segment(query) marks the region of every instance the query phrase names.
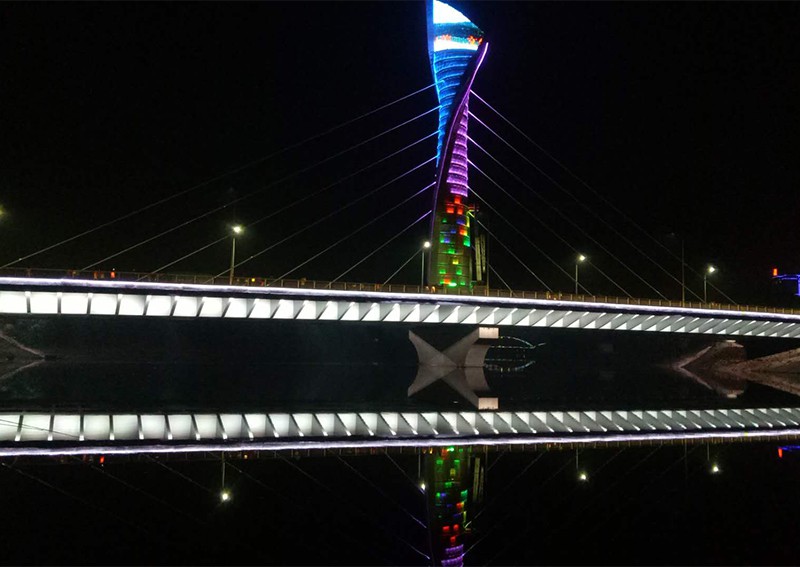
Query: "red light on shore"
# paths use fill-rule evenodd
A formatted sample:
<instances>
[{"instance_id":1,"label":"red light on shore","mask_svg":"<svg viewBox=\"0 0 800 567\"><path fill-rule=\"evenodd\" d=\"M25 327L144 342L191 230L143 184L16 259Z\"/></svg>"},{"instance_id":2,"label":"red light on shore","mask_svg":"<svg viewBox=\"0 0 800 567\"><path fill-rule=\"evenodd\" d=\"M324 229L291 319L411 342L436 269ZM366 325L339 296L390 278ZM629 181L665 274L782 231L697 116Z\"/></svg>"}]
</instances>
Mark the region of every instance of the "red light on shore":
<instances>
[{"instance_id":1,"label":"red light on shore","mask_svg":"<svg viewBox=\"0 0 800 567\"><path fill-rule=\"evenodd\" d=\"M778 270L777 268L773 268L772 273L773 277L777 277L778 275Z\"/></svg>"},{"instance_id":2,"label":"red light on shore","mask_svg":"<svg viewBox=\"0 0 800 567\"><path fill-rule=\"evenodd\" d=\"M779 447L778 450L778 457L781 458L783 457L783 449Z\"/></svg>"}]
</instances>

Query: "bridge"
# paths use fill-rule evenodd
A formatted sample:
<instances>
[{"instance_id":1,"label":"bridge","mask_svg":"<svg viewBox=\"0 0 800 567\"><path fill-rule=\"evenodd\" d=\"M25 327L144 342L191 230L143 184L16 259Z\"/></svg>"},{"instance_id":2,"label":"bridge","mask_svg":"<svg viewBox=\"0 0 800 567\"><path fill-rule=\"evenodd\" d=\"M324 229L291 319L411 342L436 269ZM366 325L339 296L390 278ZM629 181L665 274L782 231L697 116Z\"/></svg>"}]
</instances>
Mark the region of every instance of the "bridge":
<instances>
[{"instance_id":1,"label":"bridge","mask_svg":"<svg viewBox=\"0 0 800 567\"><path fill-rule=\"evenodd\" d=\"M485 325L504 327L542 327L568 329L700 334L712 336L794 338L800 337L800 312L790 309L732 305L711 305L659 300L585 296L544 292L519 292L496 290L483 294L458 288L441 288L433 294L420 287L282 280L263 287L113 280L88 280L65 278L0 277L0 314L13 315L209 318L384 323Z\"/></svg>"},{"instance_id":2,"label":"bridge","mask_svg":"<svg viewBox=\"0 0 800 567\"><path fill-rule=\"evenodd\" d=\"M436 135L436 156L341 207L346 208L426 165L436 165L433 182L372 218L368 222L276 278L235 277L233 270L337 213L322 215L236 264L236 242L244 226L151 272L98 271L113 259L228 206L219 206L76 271L61 273L16 268L0 273L0 323L101 319L121 328L133 318L181 322L181 330L202 320L250 321L275 328L290 322L299 327L322 324L334 329L352 325L432 329L460 328L537 329L707 337L712 341L722 338L769 338L791 349L791 340L800 338L800 310L707 302L707 274L703 274L703 296L696 301L672 301L563 212L558 215L659 297L638 299L598 266L593 267L625 296L593 295L579 280L579 264L587 260L570 241L545 223L468 157L468 146L474 146L518 181L522 181L466 133L471 118L540 170L468 109L473 82L489 50L482 31L460 12L437 0L428 3L428 44L434 83L399 101L435 86L439 106L386 131L390 132L438 110L437 131L349 175L348 179ZM718 407L678 404L654 406L552 408L533 399L526 408L487 407L465 411L417 406L398 409L375 403L368 408L336 407L317 412L308 408L186 408L173 410L138 409L135 400L125 409L56 407L47 410L19 407L0 410L0 457L51 457L85 455L135 455L393 449L426 452L430 529L437 537L435 561L451 567L463 563L466 517L481 493L482 465L462 448L525 448L629 446L645 444L793 440L800 438L800 406L753 404L737 407L727 399ZM557 268L554 275L574 286L575 294L555 291L481 221L489 213L506 220L470 186L469 172L476 171L538 221L576 259L574 276L514 225L510 227ZM413 199L427 193L431 198L422 215L379 245L337 277L326 281L287 278L290 274ZM441 378L460 393L475 394L466 369L483 368L483 358L469 355L474 342L439 352L418 336L413 339L419 358L418 390ZM426 218L428 240L382 284L339 281L344 275ZM489 288L486 249L489 237L509 252L541 285L538 291ZM229 238L232 244L230 270L214 276L172 276L162 270ZM393 277L421 253L421 285L389 284ZM0 336L26 352L19 373L41 361L28 363L26 355L47 356L5 336L0 325ZM338 181L280 208L280 212L332 188ZM686 292L688 287L657 265ZM171 200L174 196L140 208L144 210ZM221 495L226 495L223 458ZM139 211L102 224L99 230ZM0 267L12 267L37 252ZM365 141L320 162L362 146ZM475 350L484 355L489 348L482 344ZM272 211L249 226L276 214ZM95 228L62 242L90 234Z\"/></svg>"}]
</instances>

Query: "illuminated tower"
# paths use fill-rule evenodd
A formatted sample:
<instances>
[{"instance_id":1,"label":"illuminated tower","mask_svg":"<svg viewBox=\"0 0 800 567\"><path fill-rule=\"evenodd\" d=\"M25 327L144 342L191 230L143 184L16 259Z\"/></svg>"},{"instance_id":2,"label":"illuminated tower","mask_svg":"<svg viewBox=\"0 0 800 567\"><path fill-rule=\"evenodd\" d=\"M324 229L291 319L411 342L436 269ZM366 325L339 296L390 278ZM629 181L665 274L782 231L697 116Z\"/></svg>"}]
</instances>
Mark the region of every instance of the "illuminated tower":
<instances>
[{"instance_id":1,"label":"illuminated tower","mask_svg":"<svg viewBox=\"0 0 800 567\"><path fill-rule=\"evenodd\" d=\"M468 102L471 85L486 52L487 43L483 41L483 32L461 13L443 2L430 0L428 4L428 45L434 79L440 104L437 155L437 173L434 196L431 236L432 249L429 257L427 282L431 285L450 287L469 287L472 278L470 229L470 218L468 214L468 177L467 144Z\"/></svg>"}]
</instances>

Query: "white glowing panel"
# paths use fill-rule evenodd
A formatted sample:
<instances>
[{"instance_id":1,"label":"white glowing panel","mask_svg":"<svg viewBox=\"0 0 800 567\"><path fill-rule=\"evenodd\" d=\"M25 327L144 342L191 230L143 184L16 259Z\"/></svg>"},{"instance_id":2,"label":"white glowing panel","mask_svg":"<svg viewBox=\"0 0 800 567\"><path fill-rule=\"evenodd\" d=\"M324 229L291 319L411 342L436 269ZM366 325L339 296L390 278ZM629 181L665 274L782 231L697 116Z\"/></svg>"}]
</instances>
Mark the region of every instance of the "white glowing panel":
<instances>
[{"instance_id":1,"label":"white glowing panel","mask_svg":"<svg viewBox=\"0 0 800 567\"><path fill-rule=\"evenodd\" d=\"M167 438L165 417L162 415L146 415L141 415L142 438L146 439L155 440L163 440Z\"/></svg>"},{"instance_id":2,"label":"white glowing panel","mask_svg":"<svg viewBox=\"0 0 800 567\"><path fill-rule=\"evenodd\" d=\"M443 419L450 427L454 433L459 434L459 429L457 423L457 414L453 413L440 413L440 415Z\"/></svg>"},{"instance_id":3,"label":"white glowing panel","mask_svg":"<svg viewBox=\"0 0 800 567\"><path fill-rule=\"evenodd\" d=\"M80 415L70 415L62 414L60 415L55 415L53 423L53 440L72 441L78 440L80 433Z\"/></svg>"},{"instance_id":4,"label":"white glowing panel","mask_svg":"<svg viewBox=\"0 0 800 567\"><path fill-rule=\"evenodd\" d=\"M157 296L150 296L145 314L148 316L169 316L172 308L172 298L169 296L155 295Z\"/></svg>"},{"instance_id":5,"label":"white glowing panel","mask_svg":"<svg viewBox=\"0 0 800 567\"><path fill-rule=\"evenodd\" d=\"M125 294L121 296L120 303L119 314L127 316L140 316L144 314L146 296Z\"/></svg>"},{"instance_id":6,"label":"white glowing panel","mask_svg":"<svg viewBox=\"0 0 800 567\"><path fill-rule=\"evenodd\" d=\"M88 311L88 294L84 293L63 293L61 300L61 312L64 314L86 314Z\"/></svg>"},{"instance_id":7,"label":"white glowing panel","mask_svg":"<svg viewBox=\"0 0 800 567\"><path fill-rule=\"evenodd\" d=\"M304 413L302 414L293 414L294 419L299 429L303 435L311 435L313 422L313 418L312 414Z\"/></svg>"},{"instance_id":8,"label":"white glowing panel","mask_svg":"<svg viewBox=\"0 0 800 567\"><path fill-rule=\"evenodd\" d=\"M335 424L335 418L334 414L315 414L323 430L323 435L329 435L334 432Z\"/></svg>"},{"instance_id":9,"label":"white glowing panel","mask_svg":"<svg viewBox=\"0 0 800 567\"><path fill-rule=\"evenodd\" d=\"M174 440L184 440L193 439L191 415L181 414L170 414L169 419L170 431Z\"/></svg>"},{"instance_id":10,"label":"white glowing panel","mask_svg":"<svg viewBox=\"0 0 800 567\"><path fill-rule=\"evenodd\" d=\"M197 430L201 439L210 439L216 437L217 427L217 416L214 414L195 414L195 421L197 426Z\"/></svg>"},{"instance_id":11,"label":"white glowing panel","mask_svg":"<svg viewBox=\"0 0 800 567\"><path fill-rule=\"evenodd\" d=\"M419 414L413 413L402 413L401 415L404 420L409 426L411 429L415 434L418 428L418 424Z\"/></svg>"},{"instance_id":12,"label":"white glowing panel","mask_svg":"<svg viewBox=\"0 0 800 567\"><path fill-rule=\"evenodd\" d=\"M110 435L110 423L108 415L85 415L83 427L84 429L84 438L89 441L94 440L108 440Z\"/></svg>"},{"instance_id":13,"label":"white glowing panel","mask_svg":"<svg viewBox=\"0 0 800 567\"><path fill-rule=\"evenodd\" d=\"M220 414L220 418L226 437L234 439L247 437L247 433L244 426L242 415L238 414Z\"/></svg>"},{"instance_id":14,"label":"white glowing panel","mask_svg":"<svg viewBox=\"0 0 800 567\"><path fill-rule=\"evenodd\" d=\"M276 434L280 436L288 436L289 434L290 420L291 418L289 414L270 414L269 417L272 424L274 428Z\"/></svg>"},{"instance_id":15,"label":"white glowing panel","mask_svg":"<svg viewBox=\"0 0 800 567\"><path fill-rule=\"evenodd\" d=\"M247 316L247 300L240 298L230 298L229 301L229 305L227 310L225 313L225 318L243 318Z\"/></svg>"},{"instance_id":16,"label":"white glowing panel","mask_svg":"<svg viewBox=\"0 0 800 567\"><path fill-rule=\"evenodd\" d=\"M115 440L129 440L138 439L138 420L137 415L114 415L113 422L113 431Z\"/></svg>"},{"instance_id":17,"label":"white glowing panel","mask_svg":"<svg viewBox=\"0 0 800 567\"><path fill-rule=\"evenodd\" d=\"M267 418L265 414L246 414L245 419L252 433L256 437L267 437Z\"/></svg>"},{"instance_id":18,"label":"white glowing panel","mask_svg":"<svg viewBox=\"0 0 800 567\"><path fill-rule=\"evenodd\" d=\"M197 315L198 299L193 297L179 296L176 299L176 303L174 315L178 317L194 317Z\"/></svg>"},{"instance_id":19,"label":"white glowing panel","mask_svg":"<svg viewBox=\"0 0 800 567\"><path fill-rule=\"evenodd\" d=\"M93 315L115 315L117 307L117 296L113 294L98 294L96 293L92 295L91 301L90 312Z\"/></svg>"},{"instance_id":20,"label":"white glowing panel","mask_svg":"<svg viewBox=\"0 0 800 567\"><path fill-rule=\"evenodd\" d=\"M294 319L294 314L293 310L294 306L294 302L291 300L280 299L282 300L278 300L278 307L273 317L277 319Z\"/></svg>"},{"instance_id":21,"label":"white glowing panel","mask_svg":"<svg viewBox=\"0 0 800 567\"><path fill-rule=\"evenodd\" d=\"M377 430L378 420L378 415L375 413L360 413L359 415L366 425L371 436Z\"/></svg>"},{"instance_id":22,"label":"white glowing panel","mask_svg":"<svg viewBox=\"0 0 800 567\"><path fill-rule=\"evenodd\" d=\"M356 414L352 413L341 413L337 414L340 420L346 429L347 435L351 435L355 432L356 428Z\"/></svg>"},{"instance_id":23,"label":"white glowing panel","mask_svg":"<svg viewBox=\"0 0 800 567\"><path fill-rule=\"evenodd\" d=\"M265 319L270 318L271 310L270 304L270 300L263 300L257 297L254 304L253 309L250 315L250 318L261 319Z\"/></svg>"},{"instance_id":24,"label":"white glowing panel","mask_svg":"<svg viewBox=\"0 0 800 567\"><path fill-rule=\"evenodd\" d=\"M20 417L18 414L0 414L0 441L10 441L15 439Z\"/></svg>"},{"instance_id":25,"label":"white glowing panel","mask_svg":"<svg viewBox=\"0 0 800 567\"><path fill-rule=\"evenodd\" d=\"M396 413L381 413L381 416L388 426L391 432L397 432L399 424L399 415Z\"/></svg>"},{"instance_id":26,"label":"white glowing panel","mask_svg":"<svg viewBox=\"0 0 800 567\"><path fill-rule=\"evenodd\" d=\"M24 292L0 291L0 313L27 313L27 301Z\"/></svg>"},{"instance_id":27,"label":"white glowing panel","mask_svg":"<svg viewBox=\"0 0 800 567\"><path fill-rule=\"evenodd\" d=\"M224 305L222 298L214 297L203 298L203 305L200 313L200 317L221 317L222 315Z\"/></svg>"},{"instance_id":28,"label":"white glowing panel","mask_svg":"<svg viewBox=\"0 0 800 567\"><path fill-rule=\"evenodd\" d=\"M21 434L21 441L43 441L48 439L50 427L50 416L43 414L30 414L24 416Z\"/></svg>"},{"instance_id":29,"label":"white glowing panel","mask_svg":"<svg viewBox=\"0 0 800 567\"><path fill-rule=\"evenodd\" d=\"M56 314L57 312L58 303L56 293L52 292L32 292L30 300L31 308L31 313L40 314Z\"/></svg>"},{"instance_id":30,"label":"white glowing panel","mask_svg":"<svg viewBox=\"0 0 800 567\"><path fill-rule=\"evenodd\" d=\"M298 320L312 320L316 318L316 301L306 300L302 302L302 306L300 310L297 314L295 318Z\"/></svg>"}]
</instances>

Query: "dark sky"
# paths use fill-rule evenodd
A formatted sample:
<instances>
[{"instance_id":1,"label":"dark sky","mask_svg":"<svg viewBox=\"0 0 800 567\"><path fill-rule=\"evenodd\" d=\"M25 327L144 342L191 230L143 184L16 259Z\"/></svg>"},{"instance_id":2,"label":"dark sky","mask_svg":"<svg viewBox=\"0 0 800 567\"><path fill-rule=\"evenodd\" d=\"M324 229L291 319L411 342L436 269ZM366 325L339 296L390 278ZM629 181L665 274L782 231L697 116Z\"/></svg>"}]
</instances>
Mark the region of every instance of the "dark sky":
<instances>
[{"instance_id":1,"label":"dark sky","mask_svg":"<svg viewBox=\"0 0 800 567\"><path fill-rule=\"evenodd\" d=\"M5 3L0 6L0 204L7 213L0 222L0 265L291 145L431 83L422 2L255 3ZM710 261L721 267L716 282L739 302L768 301L770 268L800 269L795 229L798 207L798 132L800 7L795 3L638 3L460 2L454 4L484 29L491 47L474 90L655 238L678 252L679 241L664 239L672 231L685 239L687 261L697 270ZM470 108L578 199L570 198L473 121L471 135L560 212L554 210L475 149L471 159L633 295L655 297L655 293L613 259L614 255L670 298L680 297L679 285L625 242L627 238L677 277L679 263L475 99ZM434 91L429 90L387 110L21 264L34 267L81 268L206 211L264 187L436 106ZM434 114L101 265L105 269L150 271L224 235L230 222L252 222L359 169L435 130ZM251 228L239 244L239 259L257 252L433 156L435 143L431 140ZM239 268L243 274L279 276L432 181L434 168L430 165ZM571 282L505 224L511 221L569 272L573 252L476 172L471 173L472 187L502 214L489 217L491 230L553 288L569 291ZM294 273L308 278L331 279L420 216L429 200L419 196ZM427 230L420 223L344 278L356 281L382 281L415 251ZM513 288L542 288L497 244L491 244L490 261ZM229 242L223 242L173 267L172 271L222 272L228 260ZM589 266L581 278L594 293L621 293ZM414 262L393 281L415 283L419 269ZM702 280L693 274L686 282L700 293Z\"/></svg>"}]
</instances>

